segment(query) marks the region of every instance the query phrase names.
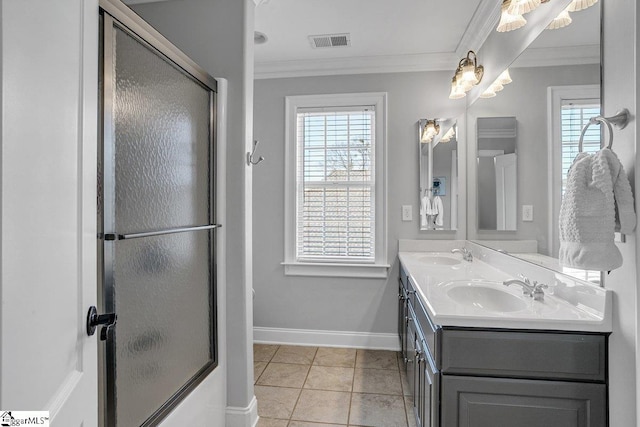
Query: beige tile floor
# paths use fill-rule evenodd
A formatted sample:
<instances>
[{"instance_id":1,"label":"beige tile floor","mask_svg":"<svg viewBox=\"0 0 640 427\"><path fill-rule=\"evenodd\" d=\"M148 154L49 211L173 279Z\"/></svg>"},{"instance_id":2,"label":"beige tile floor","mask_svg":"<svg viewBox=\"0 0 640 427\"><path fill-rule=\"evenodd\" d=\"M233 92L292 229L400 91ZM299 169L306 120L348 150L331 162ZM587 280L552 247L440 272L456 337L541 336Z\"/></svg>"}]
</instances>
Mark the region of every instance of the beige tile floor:
<instances>
[{"instance_id":1,"label":"beige tile floor","mask_svg":"<svg viewBox=\"0 0 640 427\"><path fill-rule=\"evenodd\" d=\"M415 427L404 374L401 370L398 353L393 351L255 344L254 349L254 370L255 392L258 401L259 427L326 427L351 426L393 427Z\"/></svg>"}]
</instances>

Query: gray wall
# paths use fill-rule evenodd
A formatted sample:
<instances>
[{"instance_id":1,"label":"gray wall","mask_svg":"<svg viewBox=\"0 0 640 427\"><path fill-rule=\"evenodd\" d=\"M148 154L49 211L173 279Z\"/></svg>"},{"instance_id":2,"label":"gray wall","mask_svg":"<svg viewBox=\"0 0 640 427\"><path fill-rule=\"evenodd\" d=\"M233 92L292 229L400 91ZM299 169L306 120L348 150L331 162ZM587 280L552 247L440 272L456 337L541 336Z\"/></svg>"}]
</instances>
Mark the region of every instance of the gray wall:
<instances>
[{"instance_id":1,"label":"gray wall","mask_svg":"<svg viewBox=\"0 0 640 427\"><path fill-rule=\"evenodd\" d=\"M451 72L376 74L260 80L255 81L254 136L261 141L258 152L267 159L254 169L253 215L254 245L254 326L267 327L386 333L393 333L396 328L397 280L397 240L401 238L424 238L427 234L418 232L419 224L418 200L419 188L417 121L421 118L446 117L461 101L448 101ZM284 251L284 102L286 95L346 93L351 92L388 92L388 262L393 265L387 279L352 279L285 276L282 264ZM401 222L401 205L413 205L413 222Z\"/></svg>"},{"instance_id":2,"label":"gray wall","mask_svg":"<svg viewBox=\"0 0 640 427\"><path fill-rule=\"evenodd\" d=\"M470 161L476 156L469 151L469 207L468 238L473 239L506 240L519 239L529 239L538 240L539 253L546 253L548 246L547 240L549 223L548 212L548 201L550 196L547 192L549 175L547 165L547 87L552 86L594 84L600 84L600 70L597 64L590 65L523 68L513 68L509 70L513 81L493 98L479 99L468 109L467 120L469 141L475 141L477 117L496 117L515 116L517 120L518 190L517 232L477 231L475 213L476 202L474 176L475 164ZM521 208L523 204L534 205L534 222L521 222Z\"/></svg>"}]
</instances>

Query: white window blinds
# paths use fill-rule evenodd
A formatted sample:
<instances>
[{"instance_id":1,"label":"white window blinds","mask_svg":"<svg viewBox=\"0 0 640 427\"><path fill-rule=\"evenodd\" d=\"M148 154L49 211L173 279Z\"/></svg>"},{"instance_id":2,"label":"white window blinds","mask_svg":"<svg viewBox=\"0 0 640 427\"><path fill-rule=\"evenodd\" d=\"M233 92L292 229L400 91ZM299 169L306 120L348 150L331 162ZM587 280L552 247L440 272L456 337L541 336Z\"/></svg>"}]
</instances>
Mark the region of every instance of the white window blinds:
<instances>
[{"instance_id":1,"label":"white window blinds","mask_svg":"<svg viewBox=\"0 0 640 427\"><path fill-rule=\"evenodd\" d=\"M561 136L562 158L562 194L564 194L568 171L578 153L578 145L581 132L583 128L588 122L591 117L600 115L600 109L599 100L596 99L592 100L587 99L583 100L565 100L562 102L561 115ZM601 139L601 128L599 123L588 128L583 141L583 152L594 153L600 149Z\"/></svg>"},{"instance_id":2,"label":"white window blinds","mask_svg":"<svg viewBox=\"0 0 640 427\"><path fill-rule=\"evenodd\" d=\"M356 262L373 262L375 258L375 114L373 105L353 107L321 108L299 108L296 113L297 165L296 200L296 253L298 260L313 261L341 260Z\"/></svg>"}]
</instances>

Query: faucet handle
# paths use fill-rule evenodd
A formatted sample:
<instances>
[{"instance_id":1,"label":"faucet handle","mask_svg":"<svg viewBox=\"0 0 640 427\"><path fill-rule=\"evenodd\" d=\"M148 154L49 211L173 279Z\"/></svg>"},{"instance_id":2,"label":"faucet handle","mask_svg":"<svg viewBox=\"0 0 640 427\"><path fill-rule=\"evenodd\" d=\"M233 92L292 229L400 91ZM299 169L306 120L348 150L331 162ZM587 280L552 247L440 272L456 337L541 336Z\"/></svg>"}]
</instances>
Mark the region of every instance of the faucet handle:
<instances>
[{"instance_id":1,"label":"faucet handle","mask_svg":"<svg viewBox=\"0 0 640 427\"><path fill-rule=\"evenodd\" d=\"M531 285L530 279L525 276L525 275L520 273L518 276L522 281L528 285Z\"/></svg>"}]
</instances>

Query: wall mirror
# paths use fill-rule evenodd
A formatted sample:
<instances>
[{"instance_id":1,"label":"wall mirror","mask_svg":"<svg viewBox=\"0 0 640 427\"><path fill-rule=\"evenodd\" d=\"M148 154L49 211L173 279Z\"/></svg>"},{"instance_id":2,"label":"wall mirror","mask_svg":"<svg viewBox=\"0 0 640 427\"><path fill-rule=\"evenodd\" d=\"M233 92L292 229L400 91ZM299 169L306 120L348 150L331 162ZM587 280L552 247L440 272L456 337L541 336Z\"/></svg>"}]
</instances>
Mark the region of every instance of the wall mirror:
<instances>
[{"instance_id":1,"label":"wall mirror","mask_svg":"<svg viewBox=\"0 0 640 427\"><path fill-rule=\"evenodd\" d=\"M493 98L476 100L467 110L468 159L479 159L468 163L469 191L467 225L469 239L489 242L495 247L496 241L505 240L533 241L537 248L519 256L540 265L595 282L600 282L600 272L569 269L561 266L557 261L558 247L558 214L561 201L563 183L567 171L578 151L577 146L580 131L589 118L600 113L601 75L601 7L599 3L587 9L571 13L572 23L565 28L543 31L510 66L510 73L513 81ZM485 124L502 120L507 117L515 119L515 189L516 206L514 223L502 228L486 221L477 207L485 206L492 196L487 189L494 186L481 185L484 163L491 163L480 153L490 149L485 144ZM594 126L590 151L599 149L600 129Z\"/></svg>"},{"instance_id":2,"label":"wall mirror","mask_svg":"<svg viewBox=\"0 0 640 427\"><path fill-rule=\"evenodd\" d=\"M430 138L425 138L423 134L426 121L420 121L418 127L420 170L420 230L458 230L458 196L459 192L458 181L458 145L457 124L455 120L449 119L439 119L435 121L439 128L437 134Z\"/></svg>"},{"instance_id":3,"label":"wall mirror","mask_svg":"<svg viewBox=\"0 0 640 427\"><path fill-rule=\"evenodd\" d=\"M476 208L477 216L477 225L479 230L492 230L515 231L517 226L517 125L516 117L478 117L476 126L477 133L477 152L476 163L477 171L476 190L478 195Z\"/></svg>"}]
</instances>

